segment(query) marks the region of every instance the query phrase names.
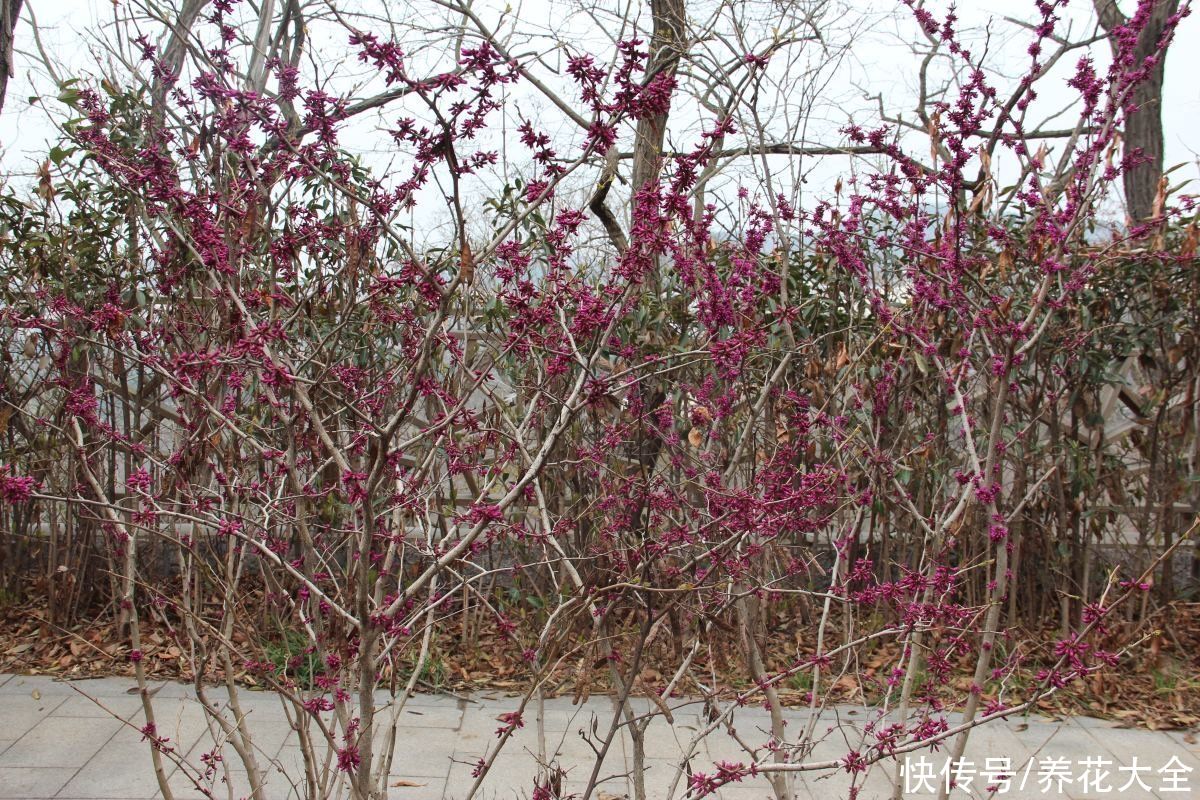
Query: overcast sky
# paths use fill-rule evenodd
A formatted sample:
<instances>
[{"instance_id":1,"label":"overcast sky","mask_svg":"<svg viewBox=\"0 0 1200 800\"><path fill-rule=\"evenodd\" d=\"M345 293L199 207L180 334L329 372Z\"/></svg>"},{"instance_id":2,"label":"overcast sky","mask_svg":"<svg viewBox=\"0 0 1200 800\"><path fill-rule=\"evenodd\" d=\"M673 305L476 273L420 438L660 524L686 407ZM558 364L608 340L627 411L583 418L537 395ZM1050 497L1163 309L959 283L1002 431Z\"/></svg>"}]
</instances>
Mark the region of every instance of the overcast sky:
<instances>
[{"instance_id":1,"label":"overcast sky","mask_svg":"<svg viewBox=\"0 0 1200 800\"><path fill-rule=\"evenodd\" d=\"M903 5L885 0L836 0L847 7L826 18L834 33L854 42L848 53L828 69L819 82L819 101L812 105L813 123L804 129L807 141L835 145L845 141L837 131L850 120L870 125L877 117L877 102L869 96L880 95L890 113L911 111L916 88L915 22ZM57 93L45 69L31 56L35 48L27 13L17 35L16 71L0 121L0 172L26 182L56 136L46 110L28 102L32 95L52 96ZM1172 182L1200 178L1200 134L1196 133L1200 109L1200 14L1185 20L1168 57L1164 105L1167 165L1184 163ZM25 0L36 16L43 44L63 75L96 75L102 52L94 43L98 36L110 36L113 15L127 0ZM477 0L480 13L551 37L579 37L580 50L595 42L597 50L610 50L609 41L621 33L587 28L616 17L626 3L613 1L611 17L593 15L608 0L601 0L588 8L592 14L564 13L563 8L584 8L577 0ZM967 39L977 53L987 48L991 68L1014 79L1027 61L1028 33L1002 19L1007 14L1030 20L1034 10L1032 0L963 0L957 8L964 28L974 31ZM376 170L393 167L389 138L380 132L383 121L347 133L342 143L361 151ZM512 100L513 109L551 132L571 127L544 98L525 97ZM1072 97L1064 82L1074 69L1074 57L1041 86L1041 107L1046 113ZM371 81L354 59L336 60L315 67L345 77L342 85L366 93ZM1073 34L1082 37L1095 28L1091 0L1073 0L1066 15ZM438 40L435 20L418 20L412 6L392 0L374 0L396 15L430 26L430 42ZM823 161L811 172L826 186L851 168L844 158ZM743 3L746 13L769 19L776 6L768 0ZM1102 43L1092 48L1097 62L1106 62L1109 49ZM337 30L341 43L330 41L331 48L344 50L344 34ZM371 0L356 1L345 7L364 8ZM693 0L688 10L699 8L702 0ZM790 87L777 87L785 96Z\"/></svg>"}]
</instances>

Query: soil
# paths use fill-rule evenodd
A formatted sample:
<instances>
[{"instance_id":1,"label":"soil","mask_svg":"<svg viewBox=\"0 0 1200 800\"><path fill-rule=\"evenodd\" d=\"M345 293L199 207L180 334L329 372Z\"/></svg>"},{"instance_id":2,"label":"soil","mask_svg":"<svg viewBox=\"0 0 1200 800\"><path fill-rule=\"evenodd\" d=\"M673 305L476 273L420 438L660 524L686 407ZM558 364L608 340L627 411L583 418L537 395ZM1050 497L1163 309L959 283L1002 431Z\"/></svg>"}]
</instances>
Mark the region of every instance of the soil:
<instances>
[{"instance_id":1,"label":"soil","mask_svg":"<svg viewBox=\"0 0 1200 800\"><path fill-rule=\"evenodd\" d=\"M1176 603L1159 611L1139 625L1123 625L1099 645L1122 654L1117 667L1076 681L1036 705L1039 712L1053 716L1082 715L1118 720L1127 726L1154 729L1186 729L1200 725L1200 603ZM0 672L54 675L65 679L132 674L128 643L110 617L67 626L52 624L43 602L10 603L0 609ZM518 645L497 631L473 629L466 636L457 626L456 617L446 620L431 649L431 658L420 683L423 689L461 693L485 690L522 691L530 670ZM899 645L888 643L869 651L859 651L856 668L824 678L820 694L831 702L870 702L881 699L887 688L882 679L898 663ZM143 666L151 678L192 681L190 661L165 620L159 618L142 622ZM547 685L553 695L603 694L609 688L603 660L589 667L577 658L566 659ZM717 656L712 664L703 655L695 662L700 674L715 674L721 694L730 695L751 685L736 656L721 658L719 653L738 653L734 640L706 649ZM793 620L778 620L764 640L768 666L780 670L799 652L813 652ZM1029 649L1020 667L1001 685L984 687L988 700L999 692L1009 705L1024 700L1023 689L1032 685L1037 669L1054 660L1051 653ZM675 656L669 643L655 644L648 652L638 679L639 693L662 690ZM969 689L973 662L965 656L955 664L946 684L928 690L926 700L951 705ZM782 701L789 705L808 705L808 672L789 678L778 687ZM1006 636L1007 652L1025 652L1031 643L1056 641L1055 631L1017 630ZM261 685L263 675L247 672L234 676L242 684ZM680 685L678 694L696 694L699 687ZM214 672L205 679L222 678Z\"/></svg>"}]
</instances>

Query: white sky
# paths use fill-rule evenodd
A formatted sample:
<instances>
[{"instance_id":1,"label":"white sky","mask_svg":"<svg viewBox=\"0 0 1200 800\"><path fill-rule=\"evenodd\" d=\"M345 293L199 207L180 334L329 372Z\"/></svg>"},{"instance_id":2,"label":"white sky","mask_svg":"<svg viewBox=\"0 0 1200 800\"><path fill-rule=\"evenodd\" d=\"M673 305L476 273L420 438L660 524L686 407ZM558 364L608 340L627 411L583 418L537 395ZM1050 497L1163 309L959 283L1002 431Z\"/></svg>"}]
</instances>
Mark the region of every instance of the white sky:
<instances>
[{"instance_id":1,"label":"white sky","mask_svg":"<svg viewBox=\"0 0 1200 800\"><path fill-rule=\"evenodd\" d=\"M914 104L918 58L911 49L917 29L909 11L890 0L837 0L845 5L825 18L828 40L853 39L848 55L837 63L822 64L816 48L800 51L792 68L808 65L819 70L815 82L776 85L775 119L763 123L769 126L785 118L797 98L805 91L815 92L804 137L808 143L837 145L845 141L837 132L851 118L867 126L876 122L878 105L863 95L880 94L889 112L908 112ZM489 24L517 28L529 34L513 41L527 53L539 49L551 66L562 62L561 53L548 49L553 36L565 36L579 50L594 50L602 61L611 50L610 41L622 34L604 28L614 22L630 0L600 0L591 7L594 17L584 13L580 0L515 0L504 14L504 0L482 0L476 7ZM17 38L16 71L0 121L0 173L27 182L57 135L46 111L62 112L52 98L45 108L27 102L32 94L53 97L57 92L45 69L31 56L35 49L26 12ZM1185 165L1173 175L1173 183L1200 178L1200 136L1195 132L1200 112L1200 13L1184 21L1168 57L1163 115L1166 134L1166 163ZM25 0L36 16L43 44L63 75L96 75L105 58L95 42L98 36L110 36L114 11L122 12L129 0ZM1002 18L1006 13L1028 20L1034 11L1032 0L963 0L958 7L962 28L975 30L972 51L983 52L982 30L989 25L993 35L987 46L990 67L1014 79L1029 57L1023 52L1030 36ZM372 79L355 60L345 58L344 33L329 30L321 51L326 60L313 67L340 89L370 94ZM343 144L360 152L375 170L394 169L400 163L385 132L387 116L363 121L343 136ZM558 138L578 133L543 97L526 95L513 97L504 119L510 133L518 112ZM412 59L443 60L436 5L376 0L384 11L411 24L428 26L429 53L415 53ZM851 160L841 157L804 163L808 185L827 188L853 168ZM1072 97L1064 82L1074 70L1074 56L1041 85L1043 112ZM1094 26L1091 0L1072 0L1068 14L1072 32L1082 37ZM778 2L752 0L737 6L739 14L762 21L777 13ZM681 148L693 143L697 126L685 123L682 131L671 130ZM801 177L794 163L775 162L771 169L789 171L793 181ZM1103 65L1109 57L1106 43L1091 48L1097 63ZM694 107L678 109L701 125L704 116ZM702 0L689 0L689 14L703 16ZM345 7L361 9L372 3L347 0ZM421 37L409 38L408 52ZM314 31L314 42L321 41L322 31ZM382 35L386 29L382 23L374 30Z\"/></svg>"}]
</instances>

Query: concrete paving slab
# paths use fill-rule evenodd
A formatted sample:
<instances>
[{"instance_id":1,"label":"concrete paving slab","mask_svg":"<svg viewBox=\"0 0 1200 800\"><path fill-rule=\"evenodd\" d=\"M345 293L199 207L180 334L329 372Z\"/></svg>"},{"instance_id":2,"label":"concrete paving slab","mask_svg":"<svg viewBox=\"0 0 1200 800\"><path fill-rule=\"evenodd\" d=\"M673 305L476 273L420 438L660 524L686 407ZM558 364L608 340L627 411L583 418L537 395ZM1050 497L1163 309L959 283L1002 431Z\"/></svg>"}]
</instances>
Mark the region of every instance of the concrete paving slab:
<instances>
[{"instance_id":1,"label":"concrete paving slab","mask_svg":"<svg viewBox=\"0 0 1200 800\"><path fill-rule=\"evenodd\" d=\"M228 797L231 787L235 798L244 797L249 793L249 785L242 773L231 772L227 777L223 771L216 775L201 781L202 791L188 778L176 772L168 782L173 796L177 800L199 800L208 796L205 792L216 798ZM152 797L161 798L161 794L155 793ZM276 800L276 795L271 795L269 800ZM281 796L277 800L284 800Z\"/></svg>"},{"instance_id":2,"label":"concrete paving slab","mask_svg":"<svg viewBox=\"0 0 1200 800\"><path fill-rule=\"evenodd\" d=\"M457 709L466 702L454 695L446 694L413 694L407 700L405 706L419 706L439 708ZM376 692L376 707L384 707L399 699L401 693L397 692L395 699L389 692Z\"/></svg>"},{"instance_id":3,"label":"concrete paving slab","mask_svg":"<svg viewBox=\"0 0 1200 800\"><path fill-rule=\"evenodd\" d=\"M155 722L158 735L164 738L181 753L186 753L196 758L201 750L211 748L210 722L204 709L194 702L182 702L169 699L159 700L156 696L154 706ZM140 729L144 723L144 717L136 715L131 719L137 730L126 727L119 732L118 737L135 736L140 737Z\"/></svg>"},{"instance_id":4,"label":"concrete paving slab","mask_svg":"<svg viewBox=\"0 0 1200 800\"><path fill-rule=\"evenodd\" d=\"M75 692L70 685L40 676L0 677L0 734L13 733L0 741L0 800L144 800L158 793L147 746L142 740L140 700L126 693L132 681L89 682L88 691L132 723L124 726ZM966 756L978 763L987 757L1007 756L1017 769L1008 790L995 796L1011 800L1101 800L1117 792L1079 781L1078 767L1084 758L1108 758L1111 769L1110 781L1120 786L1129 776L1117 771L1137 761L1155 770L1142 776L1154 790L1127 790L1121 797L1161 800L1200 794L1200 749L1182 733L1147 732L1090 720L1049 721L1034 717L990 724L973 730ZM405 800L456 800L470 790L474 762L496 743L497 715L515 709L520 699L493 695L466 702L444 695L414 698L398 732L390 795ZM243 693L241 706L259 747L270 800L298 797L292 785L304 779L303 759L277 699L266 693ZM582 790L591 774L595 754L578 733L590 730L593 716L606 728L613 715L608 698L593 698L577 707L567 698L555 698L546 702L546 753L566 769L565 790ZM678 701L674 726L655 718L646 734L646 778L651 800L664 800L684 748L700 726L699 705ZM479 797L518 798L530 795L537 770L537 724L530 706L525 721L488 774ZM196 763L213 741L203 709L183 699L191 689L182 685L178 697L167 694L167 684L153 698L159 729ZM815 725L816 741L806 761L842 758L850 749L863 749L865 725L876 717L860 708L825 709ZM594 798L620 798L629 795L630 737L622 728L599 774L607 779ZM842 769L794 776L796 797L805 800L845 797L853 778ZM689 765L692 771L713 772L716 760L747 762L751 756L719 732L708 739ZM892 765L883 761L855 780L860 800L890 800ZM769 739L769 714L755 707L735 710L735 727L747 742L759 747ZM1077 772L1061 791L1040 791L1038 758L1067 759ZM719 791L718 800L746 800L771 797L767 781L760 775ZM231 787L219 776L209 784L221 797L232 787L237 796L250 788L243 768L228 745L225 749ZM1183 793L1163 793L1159 769L1172 756L1181 767L1192 767ZM173 771L169 780L180 798L200 797L180 771ZM788 710L788 735L800 736L807 722L807 710ZM989 799L981 778L953 795L964 800ZM319 765L320 779L331 786L345 779L331 759ZM935 762L946 757L948 745L925 754ZM1031 770L1020 787L1021 764L1031 760ZM653 706L640 699L639 713ZM212 697L221 702L225 693L213 690Z\"/></svg>"},{"instance_id":5,"label":"concrete paving slab","mask_svg":"<svg viewBox=\"0 0 1200 800\"><path fill-rule=\"evenodd\" d=\"M1063 757L1075 760L1092 756L1115 758L1114 752L1095 738L1083 726L1068 720L1060 723L1033 721L1028 722L1025 728L1018 726L1012 730L1017 739L1037 758L1050 757Z\"/></svg>"},{"instance_id":6,"label":"concrete paving slab","mask_svg":"<svg viewBox=\"0 0 1200 800\"><path fill-rule=\"evenodd\" d=\"M606 697L592 697L575 705L569 696L544 699L544 706L549 718L578 718L587 719L593 714L602 719L611 718L614 708L612 701ZM470 697L463 705L468 713L475 712L494 717L502 713L516 711L520 706L523 698L519 696L496 695L483 694ZM536 708L536 700L530 700L524 708L527 719L534 719Z\"/></svg>"},{"instance_id":7,"label":"concrete paving slab","mask_svg":"<svg viewBox=\"0 0 1200 800\"><path fill-rule=\"evenodd\" d=\"M591 730L594 724L603 727L609 726L613 718L613 709L597 709L590 707L569 709L549 708L544 711L542 717L542 726L546 731L557 732L571 731L580 729ZM534 727L537 723L537 711L532 707L528 707L524 717L527 726Z\"/></svg>"},{"instance_id":8,"label":"concrete paving slab","mask_svg":"<svg viewBox=\"0 0 1200 800\"><path fill-rule=\"evenodd\" d=\"M122 724L118 720L110 718L51 718L42 721L0 755L0 767L39 767L80 768L104 746Z\"/></svg>"},{"instance_id":9,"label":"concrete paving slab","mask_svg":"<svg viewBox=\"0 0 1200 800\"><path fill-rule=\"evenodd\" d=\"M1185 764L1200 772L1200 756L1169 736L1146 737L1146 732L1135 729L1118 727L1110 724L1082 726L1092 737L1098 746L1111 751L1122 764L1129 765L1135 756L1142 763L1153 763L1156 768L1176 756Z\"/></svg>"},{"instance_id":10,"label":"concrete paving slab","mask_svg":"<svg viewBox=\"0 0 1200 800\"><path fill-rule=\"evenodd\" d=\"M263 785L269 800L299 800L306 796L303 788L303 784L298 775L289 774L282 770L274 768L265 768L262 773ZM224 786L233 787L235 797L247 797L251 791L251 783L246 772L231 771Z\"/></svg>"},{"instance_id":11,"label":"concrete paving slab","mask_svg":"<svg viewBox=\"0 0 1200 800\"><path fill-rule=\"evenodd\" d=\"M595 760L597 751L603 749L608 731L601 730L597 736L585 730L588 739L584 739L579 730L547 731L541 743L535 726L527 725L510 736L505 745L505 754L522 754L533 758L544 754L548 760L556 760L560 763L569 764L586 762L591 763ZM624 759L626 755L625 744L627 739L619 732L613 736L606 752L606 758ZM498 740L493 736L492 743Z\"/></svg>"},{"instance_id":12,"label":"concrete paving slab","mask_svg":"<svg viewBox=\"0 0 1200 800\"><path fill-rule=\"evenodd\" d=\"M842 769L816 772L807 772L803 774L801 783L797 786L798 794L802 793L806 796L819 798L832 797L844 798L849 797L852 786L859 789L858 800L886 800L891 797L892 791L890 772L886 766L880 765L871 769L865 774L851 774Z\"/></svg>"},{"instance_id":13,"label":"concrete paving slab","mask_svg":"<svg viewBox=\"0 0 1200 800\"><path fill-rule=\"evenodd\" d=\"M400 716L401 724L407 726L417 726L427 728L436 728L457 729L462 725L463 711L457 708L431 707L422 707L418 705L405 706Z\"/></svg>"},{"instance_id":14,"label":"concrete paving slab","mask_svg":"<svg viewBox=\"0 0 1200 800\"><path fill-rule=\"evenodd\" d=\"M592 800L626 800L633 797L627 778L623 775L615 776L608 773L602 773L592 794ZM586 788L587 776L579 773L583 776L579 779L569 778L563 782L563 796L581 798Z\"/></svg>"},{"instance_id":15,"label":"concrete paving slab","mask_svg":"<svg viewBox=\"0 0 1200 800\"><path fill-rule=\"evenodd\" d=\"M41 800L54 797L72 775L71 771L59 768L41 767L0 767L0 798L7 800Z\"/></svg>"},{"instance_id":16,"label":"concrete paving slab","mask_svg":"<svg viewBox=\"0 0 1200 800\"><path fill-rule=\"evenodd\" d=\"M130 690L136 688L136 683L132 678L116 677L103 677L72 680L59 684L66 687L71 694L77 694L76 689L89 695L99 697L132 696Z\"/></svg>"},{"instance_id":17,"label":"concrete paving slab","mask_svg":"<svg viewBox=\"0 0 1200 800\"><path fill-rule=\"evenodd\" d=\"M391 764L389 783L400 781L422 784L420 787L402 786L394 788L407 790L422 788L422 792L406 792L400 797L423 798L436 787L440 798L450 766L448 751L444 764L431 766L431 762L439 761L437 751L431 748L407 760L396 760ZM301 748L288 746L282 749L266 770L271 773L281 773L280 777L271 779L273 784L290 786L291 781L299 783L305 774L304 756ZM326 759L327 748L320 748L314 769L322 779L334 783L342 779L342 773L338 772L335 758Z\"/></svg>"},{"instance_id":18,"label":"concrete paving slab","mask_svg":"<svg viewBox=\"0 0 1200 800\"><path fill-rule=\"evenodd\" d=\"M535 780L539 772L538 766L529 758L503 754L495 760L485 776L480 789L474 797L481 798L500 798L527 797L532 795ZM472 774L474 768L472 764L457 763L450 769L445 796L446 800L465 800L475 780Z\"/></svg>"},{"instance_id":19,"label":"concrete paving slab","mask_svg":"<svg viewBox=\"0 0 1200 800\"><path fill-rule=\"evenodd\" d=\"M648 797L660 798L675 797L681 796L688 788L689 775L686 768L676 784L675 780L680 765L679 761L664 759L646 759L643 777ZM692 767L703 772L709 764L700 764L693 762ZM673 795L667 794L675 783L675 791ZM634 780L631 774L630 783Z\"/></svg>"},{"instance_id":20,"label":"concrete paving slab","mask_svg":"<svg viewBox=\"0 0 1200 800\"><path fill-rule=\"evenodd\" d=\"M718 800L774 800L774 794L768 790L759 788L750 788L729 788L719 791L716 796Z\"/></svg>"},{"instance_id":21,"label":"concrete paving slab","mask_svg":"<svg viewBox=\"0 0 1200 800\"><path fill-rule=\"evenodd\" d=\"M243 709L243 725L248 730L254 752L262 758L269 759L273 757L284 747L289 745L298 746L300 742L300 734L283 715L260 716L262 709ZM226 719L233 725L238 720L231 709L226 712ZM208 734L201 737L201 743L211 738ZM233 747L228 747L230 757L234 757Z\"/></svg>"},{"instance_id":22,"label":"concrete paving slab","mask_svg":"<svg viewBox=\"0 0 1200 800\"><path fill-rule=\"evenodd\" d=\"M195 698L195 690L193 684L174 681L152 681L148 683L148 690L152 692L155 697L160 697L164 699L171 698Z\"/></svg>"},{"instance_id":23,"label":"concrete paving slab","mask_svg":"<svg viewBox=\"0 0 1200 800\"><path fill-rule=\"evenodd\" d=\"M456 731L445 729L425 729L409 727L398 727L395 745L393 752L392 771L410 776L446 778L450 770L452 757L455 751L458 735Z\"/></svg>"},{"instance_id":24,"label":"concrete paving slab","mask_svg":"<svg viewBox=\"0 0 1200 800\"><path fill-rule=\"evenodd\" d=\"M421 776L416 776L393 772L389 778L389 797L395 800L441 800L445 792L446 786L446 777L433 778Z\"/></svg>"},{"instance_id":25,"label":"concrete paving slab","mask_svg":"<svg viewBox=\"0 0 1200 800\"><path fill-rule=\"evenodd\" d=\"M1022 763L1032 756L1032 752L1010 727L999 725L983 725L971 731L965 752L964 757L980 762L988 758L1009 758L1014 764Z\"/></svg>"},{"instance_id":26,"label":"concrete paving slab","mask_svg":"<svg viewBox=\"0 0 1200 800\"><path fill-rule=\"evenodd\" d=\"M153 764L149 746L145 743L125 740L106 745L75 774L60 791L61 795L73 798L104 798L121 796L136 797L151 797L160 789L153 770ZM175 770L175 764L164 757L163 772L169 777Z\"/></svg>"},{"instance_id":27,"label":"concrete paving slab","mask_svg":"<svg viewBox=\"0 0 1200 800\"><path fill-rule=\"evenodd\" d=\"M297 781L307 774L302 747L289 746L281 749L268 766L272 770L281 772ZM314 774L329 779L336 777L336 756L331 755L327 747L317 747L316 752L316 760L313 766Z\"/></svg>"},{"instance_id":28,"label":"concrete paving slab","mask_svg":"<svg viewBox=\"0 0 1200 800\"><path fill-rule=\"evenodd\" d=\"M0 703L4 711L2 724L4 739L12 741L23 736L36 725L50 717L55 709L63 703L66 698L56 695L34 698L30 690L10 695L0 695Z\"/></svg>"},{"instance_id":29,"label":"concrete paving slab","mask_svg":"<svg viewBox=\"0 0 1200 800\"><path fill-rule=\"evenodd\" d=\"M228 797L231 791L235 798L246 797L250 792L252 787L246 771L230 768L200 781L201 786L217 798ZM279 769L271 766L265 766L262 772L263 785L268 800L286 800L305 797L304 791L297 789L302 785L294 772L290 775ZM189 800L207 797L187 776L177 772L172 777L169 782L173 795L179 800ZM151 796L158 799L162 795L156 794Z\"/></svg>"},{"instance_id":30,"label":"concrete paving slab","mask_svg":"<svg viewBox=\"0 0 1200 800\"><path fill-rule=\"evenodd\" d=\"M47 676L27 675L12 675L10 679L0 686L0 695L17 695L24 694L31 695L35 692L42 697L60 697L77 694L68 683L55 680Z\"/></svg>"},{"instance_id":31,"label":"concrete paving slab","mask_svg":"<svg viewBox=\"0 0 1200 800\"><path fill-rule=\"evenodd\" d=\"M688 753L696 736L702 729L700 721L693 716L681 714L675 718L675 725L669 724L664 718L653 718L643 734L644 754L646 758L678 761ZM693 758L708 758L708 753L702 740L691 753ZM624 739L627 754L632 756L633 750L632 736L626 732Z\"/></svg>"},{"instance_id":32,"label":"concrete paving slab","mask_svg":"<svg viewBox=\"0 0 1200 800\"><path fill-rule=\"evenodd\" d=\"M472 709L464 712L458 731L460 743L470 743L469 747L464 748L461 744L457 749L476 750L479 743L490 744L497 740L497 731L503 724L492 712Z\"/></svg>"},{"instance_id":33,"label":"concrete paving slab","mask_svg":"<svg viewBox=\"0 0 1200 800\"><path fill-rule=\"evenodd\" d=\"M756 731L753 735L742 734L739 730L740 742L728 736L710 737L705 740L697 756L698 762L710 765L715 762L724 761L736 763L748 763L755 758L755 752L759 758L766 757L767 753L765 746L769 738ZM746 747L752 748L752 752L748 752Z\"/></svg>"},{"instance_id":34,"label":"concrete paving slab","mask_svg":"<svg viewBox=\"0 0 1200 800\"><path fill-rule=\"evenodd\" d=\"M140 717L143 709L141 697L133 696L104 696L94 695L90 697L77 696L65 698L61 704L56 707L51 716L56 717L114 717L127 720L135 716Z\"/></svg>"}]
</instances>

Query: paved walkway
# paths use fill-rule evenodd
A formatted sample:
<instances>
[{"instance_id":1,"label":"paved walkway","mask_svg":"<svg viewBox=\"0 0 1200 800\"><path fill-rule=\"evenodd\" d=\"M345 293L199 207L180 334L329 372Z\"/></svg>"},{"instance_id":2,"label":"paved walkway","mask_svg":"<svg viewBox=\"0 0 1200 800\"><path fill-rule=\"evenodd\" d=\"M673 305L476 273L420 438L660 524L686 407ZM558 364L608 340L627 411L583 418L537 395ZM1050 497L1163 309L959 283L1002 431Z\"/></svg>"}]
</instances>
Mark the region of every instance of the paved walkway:
<instances>
[{"instance_id":1,"label":"paved walkway","mask_svg":"<svg viewBox=\"0 0 1200 800\"><path fill-rule=\"evenodd\" d=\"M146 745L140 741L141 709L128 679L106 679L60 682L49 678L0 675L0 800L150 800L159 796ZM1194 736L1180 732L1160 733L1118 728L1107 722L1085 718L1056 723L1034 716L997 723L975 730L966 759L957 766L962 779L952 798L986 798L985 784L992 780L999 798L1042 799L1145 798L1149 800L1200 797L1200 746ZM391 778L391 797L401 800L462 800L472 784L472 766L496 740L497 717L516 708L517 699L484 693L464 700L437 694L415 697L404 711ZM610 701L596 697L577 707L561 697L547 702L543 723L546 753L565 769L564 794L585 784L595 756L586 738L596 720L602 732L613 715ZM299 749L277 700L268 693L247 693L242 708L269 765L268 794L270 800L307 797L296 788L304 772ZM699 706L681 700L672 726L658 718L648 732L645 776L649 800L666 800L680 753L699 725ZM539 756L537 721L527 712L526 723L495 762L477 798L529 798ZM160 732L194 760L212 747L202 709L190 698L191 686L163 683L154 697ZM814 726L818 743L809 760L840 758L860 740L867 711L845 706L826 711ZM945 753L922 752L908 755L906 767L907 797L928 797L949 768ZM604 763L597 800L614 800L628 795L628 740L617 739ZM839 770L830 774L807 773L794 784L796 798L843 798L849 795L849 775ZM692 770L713 773L715 761L746 761L744 752L727 735L709 741L692 761ZM759 709L738 709L735 720L738 737L755 747L765 741L766 715ZM860 778L861 800L890 797L886 763ZM246 795L245 775L232 767L212 784L212 796L238 798ZM719 793L724 800L756 800L770 796L761 775ZM170 779L177 798L204 797L175 769ZM1008 765L991 759L1010 759L1013 777L1006 783L988 775ZM807 713L789 712L790 732L808 724ZM345 797L334 769L328 797Z\"/></svg>"}]
</instances>

